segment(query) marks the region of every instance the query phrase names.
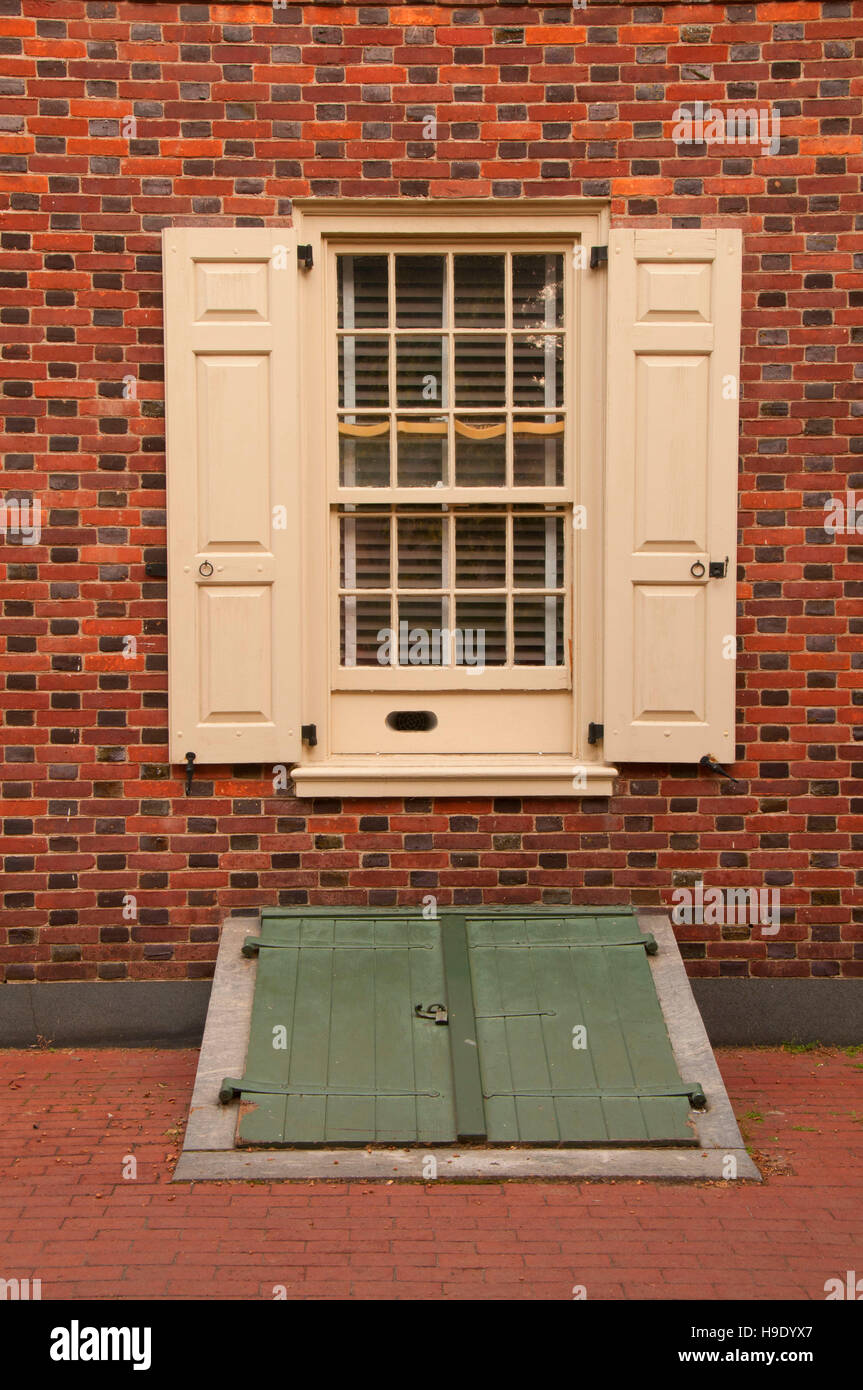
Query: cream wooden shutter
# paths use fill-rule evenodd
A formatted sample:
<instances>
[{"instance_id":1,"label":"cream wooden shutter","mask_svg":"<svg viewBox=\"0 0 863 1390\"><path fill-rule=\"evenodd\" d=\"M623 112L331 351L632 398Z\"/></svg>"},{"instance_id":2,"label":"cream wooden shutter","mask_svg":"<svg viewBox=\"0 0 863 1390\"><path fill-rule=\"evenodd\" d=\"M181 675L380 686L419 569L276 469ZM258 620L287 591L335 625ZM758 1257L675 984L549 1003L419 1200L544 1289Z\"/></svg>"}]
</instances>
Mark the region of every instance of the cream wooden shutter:
<instances>
[{"instance_id":1,"label":"cream wooden shutter","mask_svg":"<svg viewBox=\"0 0 863 1390\"><path fill-rule=\"evenodd\" d=\"M170 751L177 764L192 750L198 763L291 762L300 753L300 594L296 323L297 263L295 235L288 229L171 228L163 233L166 349Z\"/></svg>"},{"instance_id":2,"label":"cream wooden shutter","mask_svg":"<svg viewBox=\"0 0 863 1390\"><path fill-rule=\"evenodd\" d=\"M604 731L604 754L620 761L696 762L705 753L733 762L735 747L735 603L738 384L741 278L741 233L736 230L618 230L611 232L609 254ZM726 578L709 578L709 564L728 558Z\"/></svg>"}]
</instances>

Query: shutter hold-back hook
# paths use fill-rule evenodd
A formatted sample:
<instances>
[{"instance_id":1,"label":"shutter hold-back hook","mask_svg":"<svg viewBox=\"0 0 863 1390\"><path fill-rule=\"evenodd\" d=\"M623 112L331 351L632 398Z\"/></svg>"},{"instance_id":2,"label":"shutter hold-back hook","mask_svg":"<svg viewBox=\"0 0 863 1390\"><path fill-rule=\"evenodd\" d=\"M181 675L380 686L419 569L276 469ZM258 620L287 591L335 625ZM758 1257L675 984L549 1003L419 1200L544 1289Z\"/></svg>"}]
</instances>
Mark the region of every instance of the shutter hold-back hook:
<instances>
[{"instance_id":1,"label":"shutter hold-back hook","mask_svg":"<svg viewBox=\"0 0 863 1390\"><path fill-rule=\"evenodd\" d=\"M190 797L192 790L192 782L194 771L194 765L196 757L195 753L190 751L185 754L186 767L185 795Z\"/></svg>"},{"instance_id":2,"label":"shutter hold-back hook","mask_svg":"<svg viewBox=\"0 0 863 1390\"><path fill-rule=\"evenodd\" d=\"M740 785L740 779L736 778L721 766L713 757L713 755L708 753L702 756L699 761L699 766L724 777L736 784Z\"/></svg>"}]
</instances>

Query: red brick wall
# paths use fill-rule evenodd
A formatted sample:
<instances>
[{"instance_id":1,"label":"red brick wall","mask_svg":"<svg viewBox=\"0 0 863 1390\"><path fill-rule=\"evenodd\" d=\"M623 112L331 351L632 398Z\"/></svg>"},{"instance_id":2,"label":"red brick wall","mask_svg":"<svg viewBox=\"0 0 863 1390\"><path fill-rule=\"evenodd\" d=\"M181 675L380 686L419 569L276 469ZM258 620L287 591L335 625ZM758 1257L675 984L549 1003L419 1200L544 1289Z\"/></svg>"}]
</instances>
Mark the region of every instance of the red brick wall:
<instances>
[{"instance_id":1,"label":"red brick wall","mask_svg":"<svg viewBox=\"0 0 863 1390\"><path fill-rule=\"evenodd\" d=\"M863 485L860 420L863 265L861 3L830 2L470 8L230 5L0 0L0 193L4 494L41 499L44 531L38 546L3 545L5 642L2 962L7 980L203 977L211 972L222 915L262 904L406 904L433 892L441 903L667 903L678 882L782 888L781 931L696 926L679 930L695 975L859 975L863 972L861 666L863 542L823 530L823 499ZM176 218L248 225L288 219L292 195L350 195L609 196L617 222L743 227L745 235L740 500L739 786L660 766L628 770L611 801L300 801L272 792L268 768L202 769L191 801L167 759L165 585L143 571L165 544L159 229ZM677 148L670 138L674 106L693 101L779 107L783 147L767 158L745 146ZM421 116L436 110L438 141L421 140ZM138 657L123 657L123 636L136 637ZM122 915L127 894L138 900L135 920Z\"/></svg>"}]
</instances>

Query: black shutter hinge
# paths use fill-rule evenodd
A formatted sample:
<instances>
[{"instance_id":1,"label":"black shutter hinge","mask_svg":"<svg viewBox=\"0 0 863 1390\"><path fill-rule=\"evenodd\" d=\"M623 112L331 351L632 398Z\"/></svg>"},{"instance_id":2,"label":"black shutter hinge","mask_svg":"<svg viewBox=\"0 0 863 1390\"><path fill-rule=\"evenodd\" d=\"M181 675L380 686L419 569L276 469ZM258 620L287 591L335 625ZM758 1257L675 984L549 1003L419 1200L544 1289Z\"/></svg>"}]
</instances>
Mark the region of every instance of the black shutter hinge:
<instances>
[{"instance_id":1,"label":"black shutter hinge","mask_svg":"<svg viewBox=\"0 0 863 1390\"><path fill-rule=\"evenodd\" d=\"M608 265L608 245L595 245L591 247L590 260L590 268L595 269Z\"/></svg>"},{"instance_id":2,"label":"black shutter hinge","mask_svg":"<svg viewBox=\"0 0 863 1390\"><path fill-rule=\"evenodd\" d=\"M196 754L193 752L187 752L185 756L186 764L185 796L191 796L192 784Z\"/></svg>"},{"instance_id":3,"label":"black shutter hinge","mask_svg":"<svg viewBox=\"0 0 863 1390\"><path fill-rule=\"evenodd\" d=\"M600 723L590 722L588 726L588 744L593 745L604 739L604 724Z\"/></svg>"},{"instance_id":4,"label":"black shutter hinge","mask_svg":"<svg viewBox=\"0 0 863 1390\"><path fill-rule=\"evenodd\" d=\"M317 733L315 724L301 725L301 740L306 743L311 747L317 746Z\"/></svg>"},{"instance_id":5,"label":"black shutter hinge","mask_svg":"<svg viewBox=\"0 0 863 1390\"><path fill-rule=\"evenodd\" d=\"M298 264L302 269L309 270L313 269L313 250L311 244L298 244L297 251Z\"/></svg>"}]
</instances>

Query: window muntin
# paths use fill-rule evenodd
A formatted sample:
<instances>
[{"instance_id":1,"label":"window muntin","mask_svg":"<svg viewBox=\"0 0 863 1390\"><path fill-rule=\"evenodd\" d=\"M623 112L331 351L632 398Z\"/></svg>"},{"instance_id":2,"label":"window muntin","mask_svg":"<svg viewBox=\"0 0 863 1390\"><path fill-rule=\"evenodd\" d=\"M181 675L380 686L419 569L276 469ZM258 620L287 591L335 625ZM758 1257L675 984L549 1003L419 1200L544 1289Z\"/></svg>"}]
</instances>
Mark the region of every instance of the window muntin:
<instances>
[{"instance_id":1,"label":"window muntin","mask_svg":"<svg viewBox=\"0 0 863 1390\"><path fill-rule=\"evenodd\" d=\"M439 509L402 507L367 508L339 514L339 554L340 666L381 668L411 665L506 667L561 667L565 666L566 570L566 510L515 506Z\"/></svg>"},{"instance_id":2,"label":"window muntin","mask_svg":"<svg viewBox=\"0 0 863 1390\"><path fill-rule=\"evenodd\" d=\"M561 250L337 251L338 485L331 495L338 537L338 669L386 682L388 669L431 664L446 668L481 666L494 683L494 673L523 671L526 684L543 686L543 670L557 687L568 666L570 512L566 441L571 411L566 388L567 350L564 311L566 258ZM423 655L422 634L428 634L429 655ZM528 506L554 497L558 505Z\"/></svg>"},{"instance_id":3,"label":"window muntin","mask_svg":"<svg viewBox=\"0 0 863 1390\"><path fill-rule=\"evenodd\" d=\"M568 405L565 398L566 332L564 321L564 251L436 252L338 253L336 255L339 484L340 489L393 488L563 488Z\"/></svg>"}]
</instances>

